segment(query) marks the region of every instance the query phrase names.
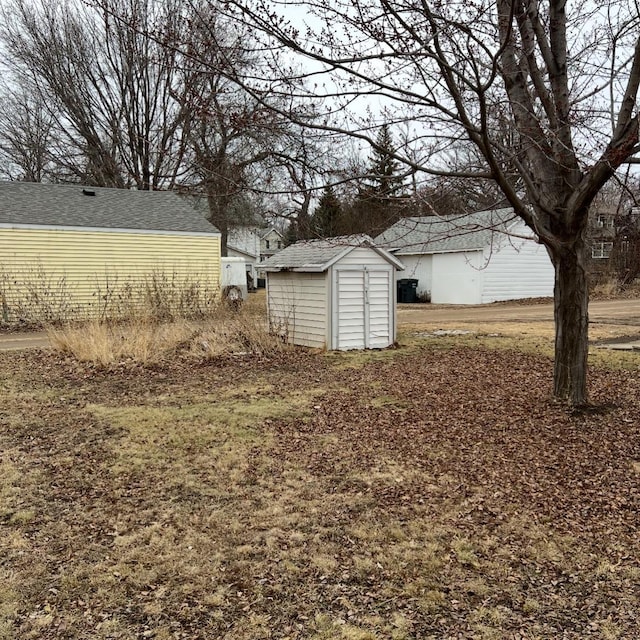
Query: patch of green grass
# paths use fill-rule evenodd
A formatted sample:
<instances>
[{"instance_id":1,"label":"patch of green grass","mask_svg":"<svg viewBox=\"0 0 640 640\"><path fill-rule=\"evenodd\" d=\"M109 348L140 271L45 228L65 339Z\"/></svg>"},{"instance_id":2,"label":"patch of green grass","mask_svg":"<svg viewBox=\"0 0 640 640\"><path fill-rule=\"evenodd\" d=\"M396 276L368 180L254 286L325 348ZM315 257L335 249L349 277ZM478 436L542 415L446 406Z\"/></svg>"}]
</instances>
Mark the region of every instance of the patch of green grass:
<instances>
[{"instance_id":1,"label":"patch of green grass","mask_svg":"<svg viewBox=\"0 0 640 640\"><path fill-rule=\"evenodd\" d=\"M626 351L592 347L589 350L589 365L614 370L618 369L622 370L637 371L640 367L640 352L636 351Z\"/></svg>"},{"instance_id":2,"label":"patch of green grass","mask_svg":"<svg viewBox=\"0 0 640 640\"><path fill-rule=\"evenodd\" d=\"M401 345L397 347L391 347L386 349L370 350L334 351L328 351L323 354L331 363L333 367L339 370L357 369L370 363L381 363L390 361L406 353Z\"/></svg>"},{"instance_id":3,"label":"patch of green grass","mask_svg":"<svg viewBox=\"0 0 640 640\"><path fill-rule=\"evenodd\" d=\"M329 616L320 614L315 617L312 634L309 640L380 640L381 637L368 630L346 623L343 619L334 620Z\"/></svg>"},{"instance_id":4,"label":"patch of green grass","mask_svg":"<svg viewBox=\"0 0 640 640\"><path fill-rule=\"evenodd\" d=\"M480 330L474 333L462 335L425 336L430 330L419 331L407 330L400 334L400 353L406 349L427 348L438 350L449 350L460 347L473 348L480 348L501 351L518 351L523 353L541 355L552 358L554 354L554 339L552 334L529 327L527 331L518 332L512 329L508 333L495 336L491 330ZM607 349L591 346L589 350L589 365L610 369L635 370L640 369L640 352Z\"/></svg>"},{"instance_id":5,"label":"patch of green grass","mask_svg":"<svg viewBox=\"0 0 640 640\"><path fill-rule=\"evenodd\" d=\"M419 334L413 336L409 343L412 347L425 348L430 348L438 350L449 350L462 347L474 349L485 349L503 351L519 351L523 353L547 356L551 357L553 353L553 341L545 337L524 335L516 336L497 336L482 334L455 335L451 336L424 337Z\"/></svg>"},{"instance_id":6,"label":"patch of green grass","mask_svg":"<svg viewBox=\"0 0 640 640\"><path fill-rule=\"evenodd\" d=\"M235 388L215 396L205 396L200 402L186 403L179 406L137 406L111 407L103 405L93 405L86 408L96 417L122 430L122 434L115 452L116 457L111 470L116 474L150 471L155 469L157 473L166 473L167 480L176 483L192 482L194 472L210 473L215 469L232 474L232 479L237 479L246 472L251 459L251 449L258 446L265 448L269 445L269 436L259 428L265 420L304 415L315 396L316 390L290 394L286 397L253 396L252 389Z\"/></svg>"},{"instance_id":7,"label":"patch of green grass","mask_svg":"<svg viewBox=\"0 0 640 640\"><path fill-rule=\"evenodd\" d=\"M456 559L459 563L476 569L480 567L480 563L476 554L476 551L473 544L469 541L465 539L455 539L452 543L452 549Z\"/></svg>"},{"instance_id":8,"label":"patch of green grass","mask_svg":"<svg viewBox=\"0 0 640 640\"><path fill-rule=\"evenodd\" d=\"M370 406L378 408L387 406L396 407L400 409L406 408L412 405L411 404L410 400L401 398L391 395L377 395L369 399Z\"/></svg>"}]
</instances>

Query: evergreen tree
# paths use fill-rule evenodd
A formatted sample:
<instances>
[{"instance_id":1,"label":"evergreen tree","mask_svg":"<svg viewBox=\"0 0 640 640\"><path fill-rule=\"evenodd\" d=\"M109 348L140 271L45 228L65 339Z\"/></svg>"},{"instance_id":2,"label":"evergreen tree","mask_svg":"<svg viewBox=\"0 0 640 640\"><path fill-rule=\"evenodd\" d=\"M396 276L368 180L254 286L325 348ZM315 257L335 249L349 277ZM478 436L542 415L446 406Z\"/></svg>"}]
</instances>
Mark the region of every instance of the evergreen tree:
<instances>
[{"instance_id":1,"label":"evergreen tree","mask_svg":"<svg viewBox=\"0 0 640 640\"><path fill-rule=\"evenodd\" d=\"M287 228L284 236L285 246L287 246L296 242L297 242L298 238L297 224L296 220L291 220Z\"/></svg>"},{"instance_id":2,"label":"evergreen tree","mask_svg":"<svg viewBox=\"0 0 640 640\"><path fill-rule=\"evenodd\" d=\"M384 124L378 133L375 146L369 158L369 170L364 182L364 186L370 197L381 203L400 196L403 190L403 178L397 174L401 165L394 157L395 147L389 124Z\"/></svg>"},{"instance_id":3,"label":"evergreen tree","mask_svg":"<svg viewBox=\"0 0 640 640\"><path fill-rule=\"evenodd\" d=\"M315 236L323 238L335 236L340 234L342 229L342 220L343 214L341 204L332 187L328 184L324 189L312 219L312 229Z\"/></svg>"},{"instance_id":4,"label":"evergreen tree","mask_svg":"<svg viewBox=\"0 0 640 640\"><path fill-rule=\"evenodd\" d=\"M312 223L309 215L304 210L300 210L295 218L291 219L285 233L285 245L293 244L298 241L308 239L312 237L311 228Z\"/></svg>"},{"instance_id":5,"label":"evergreen tree","mask_svg":"<svg viewBox=\"0 0 640 640\"><path fill-rule=\"evenodd\" d=\"M369 158L369 165L358 189L358 195L352 206L351 218L357 232L363 232L374 236L379 234L398 220L407 204L407 198L404 192L403 178L399 173L400 163L394 158L395 144L388 124L384 124L378 133L375 146Z\"/></svg>"}]
</instances>

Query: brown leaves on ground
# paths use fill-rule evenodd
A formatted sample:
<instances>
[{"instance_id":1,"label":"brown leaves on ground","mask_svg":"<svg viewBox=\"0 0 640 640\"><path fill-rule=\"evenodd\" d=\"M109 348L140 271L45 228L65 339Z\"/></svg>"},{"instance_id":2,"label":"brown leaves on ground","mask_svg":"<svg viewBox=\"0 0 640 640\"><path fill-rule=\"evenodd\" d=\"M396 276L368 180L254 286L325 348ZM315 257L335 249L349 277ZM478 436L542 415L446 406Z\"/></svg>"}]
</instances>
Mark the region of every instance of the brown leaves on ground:
<instances>
[{"instance_id":1,"label":"brown leaves on ground","mask_svg":"<svg viewBox=\"0 0 640 640\"><path fill-rule=\"evenodd\" d=\"M0 638L160 638L432 639L635 638L638 630L640 442L640 385L635 372L592 371L592 409L574 413L550 400L551 361L517 352L426 347L371 355L294 353L263 360L239 358L204 365L96 370L49 354L5 354L0 361L0 439L2 444L0 504Z\"/></svg>"}]
</instances>

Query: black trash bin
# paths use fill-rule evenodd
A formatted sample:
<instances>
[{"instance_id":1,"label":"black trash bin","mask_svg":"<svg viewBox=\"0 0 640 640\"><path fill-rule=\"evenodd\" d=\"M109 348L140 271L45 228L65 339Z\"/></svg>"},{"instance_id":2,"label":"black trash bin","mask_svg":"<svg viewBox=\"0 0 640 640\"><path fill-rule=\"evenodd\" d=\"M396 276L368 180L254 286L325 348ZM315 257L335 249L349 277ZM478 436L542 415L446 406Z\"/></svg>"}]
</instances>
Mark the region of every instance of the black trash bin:
<instances>
[{"instance_id":1,"label":"black trash bin","mask_svg":"<svg viewBox=\"0 0 640 640\"><path fill-rule=\"evenodd\" d=\"M417 291L418 279L399 279L397 282L397 302L402 303L415 303L418 301L417 296Z\"/></svg>"}]
</instances>

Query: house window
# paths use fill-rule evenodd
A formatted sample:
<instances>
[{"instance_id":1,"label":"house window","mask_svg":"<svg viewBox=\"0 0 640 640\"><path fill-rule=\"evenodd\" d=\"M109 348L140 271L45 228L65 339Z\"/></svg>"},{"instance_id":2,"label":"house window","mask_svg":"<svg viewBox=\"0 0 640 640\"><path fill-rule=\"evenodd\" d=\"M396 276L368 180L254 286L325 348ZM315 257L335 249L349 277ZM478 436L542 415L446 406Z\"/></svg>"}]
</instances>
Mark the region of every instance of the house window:
<instances>
[{"instance_id":1,"label":"house window","mask_svg":"<svg viewBox=\"0 0 640 640\"><path fill-rule=\"evenodd\" d=\"M282 242L280 241L277 242L277 247L278 249L282 249Z\"/></svg>"},{"instance_id":2,"label":"house window","mask_svg":"<svg viewBox=\"0 0 640 640\"><path fill-rule=\"evenodd\" d=\"M265 240L266 246L267 251L269 248L270 250L270 242L269 240Z\"/></svg>"},{"instance_id":3,"label":"house window","mask_svg":"<svg viewBox=\"0 0 640 640\"><path fill-rule=\"evenodd\" d=\"M605 214L597 214L596 225L599 228L614 228L614 220L613 216Z\"/></svg>"},{"instance_id":4,"label":"house window","mask_svg":"<svg viewBox=\"0 0 640 640\"><path fill-rule=\"evenodd\" d=\"M609 258L613 248L613 242L595 242L592 246L592 258L597 259L607 259Z\"/></svg>"}]
</instances>

